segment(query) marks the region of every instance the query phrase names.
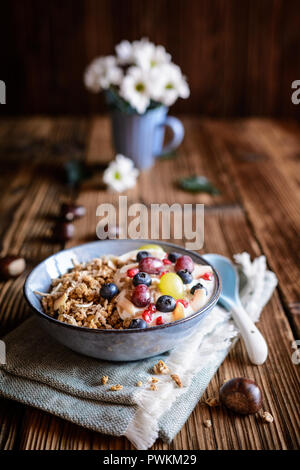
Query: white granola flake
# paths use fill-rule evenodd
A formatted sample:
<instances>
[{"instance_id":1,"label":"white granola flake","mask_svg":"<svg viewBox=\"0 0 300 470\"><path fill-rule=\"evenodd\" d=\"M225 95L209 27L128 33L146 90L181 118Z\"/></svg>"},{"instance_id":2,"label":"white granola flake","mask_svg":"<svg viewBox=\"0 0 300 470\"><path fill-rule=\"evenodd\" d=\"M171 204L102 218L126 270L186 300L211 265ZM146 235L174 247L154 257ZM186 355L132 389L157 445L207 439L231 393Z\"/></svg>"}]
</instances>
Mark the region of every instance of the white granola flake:
<instances>
[{"instance_id":1,"label":"white granola flake","mask_svg":"<svg viewBox=\"0 0 300 470\"><path fill-rule=\"evenodd\" d=\"M103 283L113 282L115 272L119 268L116 259L112 257L95 258L87 263L80 264L76 262L70 271L58 278L53 279L50 292L46 293L36 292L36 294L42 296L42 305L45 313L61 321L75 326L79 326L94 329L110 329L115 328L120 329L128 327L127 323L121 319L117 311L115 298L110 302L100 297L100 289Z\"/></svg>"}]
</instances>

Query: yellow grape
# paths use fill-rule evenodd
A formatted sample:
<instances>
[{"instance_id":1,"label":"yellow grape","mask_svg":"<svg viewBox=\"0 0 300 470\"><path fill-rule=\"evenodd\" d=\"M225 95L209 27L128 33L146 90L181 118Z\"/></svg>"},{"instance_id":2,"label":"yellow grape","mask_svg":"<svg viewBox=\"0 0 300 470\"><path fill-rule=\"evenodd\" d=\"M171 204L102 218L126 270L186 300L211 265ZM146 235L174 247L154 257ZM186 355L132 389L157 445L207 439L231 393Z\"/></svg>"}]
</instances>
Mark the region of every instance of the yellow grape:
<instances>
[{"instance_id":1,"label":"yellow grape","mask_svg":"<svg viewBox=\"0 0 300 470\"><path fill-rule=\"evenodd\" d=\"M184 294L184 287L183 283L181 279L177 274L170 272L163 275L160 280L159 287L160 292L164 295L168 295L173 297L175 300L183 298Z\"/></svg>"},{"instance_id":2,"label":"yellow grape","mask_svg":"<svg viewBox=\"0 0 300 470\"><path fill-rule=\"evenodd\" d=\"M152 244L146 244L148 245L144 245L140 247L139 248L140 252L142 250L149 250L153 249L151 250L161 251L163 252L164 251L162 247L158 245Z\"/></svg>"}]
</instances>

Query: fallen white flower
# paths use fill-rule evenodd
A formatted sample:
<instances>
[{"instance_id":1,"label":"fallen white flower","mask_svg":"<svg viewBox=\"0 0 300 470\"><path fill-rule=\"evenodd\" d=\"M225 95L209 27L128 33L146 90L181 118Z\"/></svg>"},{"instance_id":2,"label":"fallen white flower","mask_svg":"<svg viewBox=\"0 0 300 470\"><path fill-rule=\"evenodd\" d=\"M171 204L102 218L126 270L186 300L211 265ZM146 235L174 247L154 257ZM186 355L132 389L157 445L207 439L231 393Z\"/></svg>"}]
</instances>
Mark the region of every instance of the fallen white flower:
<instances>
[{"instance_id":1,"label":"fallen white flower","mask_svg":"<svg viewBox=\"0 0 300 470\"><path fill-rule=\"evenodd\" d=\"M106 184L111 191L122 192L128 189L132 188L136 185L136 181L140 171L136 169L132 160L120 154L116 155L116 159L109 164L108 168L104 171L103 178L104 183Z\"/></svg>"}]
</instances>

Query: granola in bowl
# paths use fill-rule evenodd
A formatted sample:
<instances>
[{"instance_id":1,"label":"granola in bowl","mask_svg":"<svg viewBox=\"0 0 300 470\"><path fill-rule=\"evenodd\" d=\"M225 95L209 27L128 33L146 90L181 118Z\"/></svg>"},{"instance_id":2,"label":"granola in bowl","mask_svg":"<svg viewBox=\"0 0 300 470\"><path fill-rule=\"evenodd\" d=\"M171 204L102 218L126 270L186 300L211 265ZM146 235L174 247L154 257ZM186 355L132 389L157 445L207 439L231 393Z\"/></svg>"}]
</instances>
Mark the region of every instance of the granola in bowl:
<instances>
[{"instance_id":1,"label":"granola in bowl","mask_svg":"<svg viewBox=\"0 0 300 470\"><path fill-rule=\"evenodd\" d=\"M77 326L95 329L138 329L161 325L185 318L200 310L211 298L214 288L214 275L212 269L209 265L196 264L189 256L172 252L168 253L157 245L146 245L137 250L131 251L120 256L113 255L96 258L86 263L79 264L74 261L74 267L66 273L58 278L52 280L50 291L46 293L36 292L40 296L43 309L46 314L62 322Z\"/></svg>"}]
</instances>

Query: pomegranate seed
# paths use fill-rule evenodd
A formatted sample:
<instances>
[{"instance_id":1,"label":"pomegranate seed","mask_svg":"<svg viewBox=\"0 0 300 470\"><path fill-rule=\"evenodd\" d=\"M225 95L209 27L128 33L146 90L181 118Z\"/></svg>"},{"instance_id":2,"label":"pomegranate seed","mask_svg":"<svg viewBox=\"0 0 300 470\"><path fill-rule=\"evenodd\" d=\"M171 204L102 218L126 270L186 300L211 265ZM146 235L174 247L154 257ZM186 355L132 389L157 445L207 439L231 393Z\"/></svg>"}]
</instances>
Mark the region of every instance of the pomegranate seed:
<instances>
[{"instance_id":1,"label":"pomegranate seed","mask_svg":"<svg viewBox=\"0 0 300 470\"><path fill-rule=\"evenodd\" d=\"M189 301L187 301L183 299L179 299L175 302L177 303L181 303L186 309L189 303L187 302Z\"/></svg>"},{"instance_id":2,"label":"pomegranate seed","mask_svg":"<svg viewBox=\"0 0 300 470\"><path fill-rule=\"evenodd\" d=\"M163 271L160 276L160 279L163 275L168 273L168 271Z\"/></svg>"},{"instance_id":3,"label":"pomegranate seed","mask_svg":"<svg viewBox=\"0 0 300 470\"><path fill-rule=\"evenodd\" d=\"M214 275L210 272L207 272L205 273L201 276L199 276L205 280L211 280L213 276Z\"/></svg>"},{"instance_id":4,"label":"pomegranate seed","mask_svg":"<svg viewBox=\"0 0 300 470\"><path fill-rule=\"evenodd\" d=\"M152 320L152 314L149 309L147 309L143 312L142 316L144 320L148 323L150 323Z\"/></svg>"},{"instance_id":5,"label":"pomegranate seed","mask_svg":"<svg viewBox=\"0 0 300 470\"><path fill-rule=\"evenodd\" d=\"M156 312L156 308L155 303L154 305L153 303L149 305L148 310L152 313Z\"/></svg>"},{"instance_id":6,"label":"pomegranate seed","mask_svg":"<svg viewBox=\"0 0 300 470\"><path fill-rule=\"evenodd\" d=\"M163 320L162 316L160 316L156 318L156 325L162 325L164 323Z\"/></svg>"},{"instance_id":7,"label":"pomegranate seed","mask_svg":"<svg viewBox=\"0 0 300 470\"><path fill-rule=\"evenodd\" d=\"M171 261L167 259L163 259L163 264L166 265L170 265L173 263Z\"/></svg>"},{"instance_id":8,"label":"pomegranate seed","mask_svg":"<svg viewBox=\"0 0 300 470\"><path fill-rule=\"evenodd\" d=\"M139 269L137 268L130 268L132 269L128 269L127 272L127 276L131 278L133 278L139 271Z\"/></svg>"}]
</instances>

